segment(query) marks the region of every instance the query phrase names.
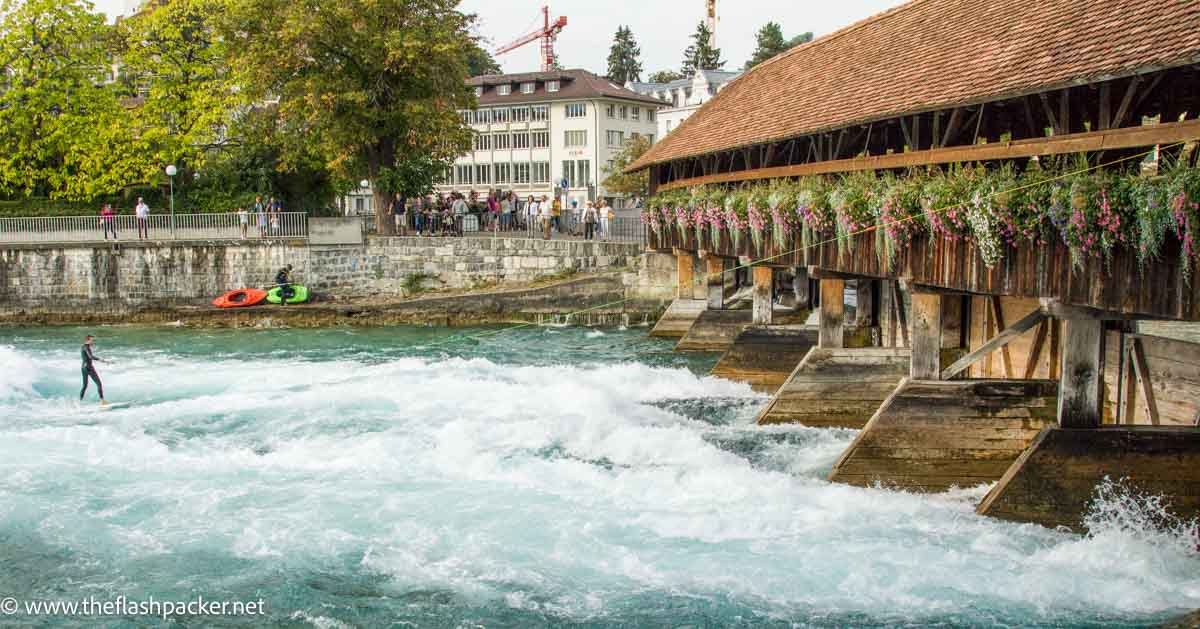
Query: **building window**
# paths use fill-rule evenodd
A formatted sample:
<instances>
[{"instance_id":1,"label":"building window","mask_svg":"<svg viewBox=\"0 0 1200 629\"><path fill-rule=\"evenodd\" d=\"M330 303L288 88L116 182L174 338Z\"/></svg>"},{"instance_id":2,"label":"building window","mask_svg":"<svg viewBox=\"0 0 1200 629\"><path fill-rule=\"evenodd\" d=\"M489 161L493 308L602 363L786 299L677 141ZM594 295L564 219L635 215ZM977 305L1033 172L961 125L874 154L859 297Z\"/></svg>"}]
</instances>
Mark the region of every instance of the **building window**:
<instances>
[{"instance_id":1,"label":"building window","mask_svg":"<svg viewBox=\"0 0 1200 629\"><path fill-rule=\"evenodd\" d=\"M475 183L483 185L491 184L491 164L478 164L475 168Z\"/></svg>"},{"instance_id":2,"label":"building window","mask_svg":"<svg viewBox=\"0 0 1200 629\"><path fill-rule=\"evenodd\" d=\"M672 129L673 125L673 121L668 120L666 123L666 131L669 133Z\"/></svg>"},{"instance_id":3,"label":"building window","mask_svg":"<svg viewBox=\"0 0 1200 629\"><path fill-rule=\"evenodd\" d=\"M532 120L540 122L549 120L549 106L543 105L532 107Z\"/></svg>"},{"instance_id":4,"label":"building window","mask_svg":"<svg viewBox=\"0 0 1200 629\"><path fill-rule=\"evenodd\" d=\"M506 133L499 133L492 136L493 150L505 150L510 148L510 136Z\"/></svg>"},{"instance_id":5,"label":"building window","mask_svg":"<svg viewBox=\"0 0 1200 629\"><path fill-rule=\"evenodd\" d=\"M509 110L506 108L499 108L493 110L493 123L503 124L509 122Z\"/></svg>"},{"instance_id":6,"label":"building window","mask_svg":"<svg viewBox=\"0 0 1200 629\"><path fill-rule=\"evenodd\" d=\"M566 106L565 118L580 118L586 116L586 103L569 103Z\"/></svg>"},{"instance_id":7,"label":"building window","mask_svg":"<svg viewBox=\"0 0 1200 629\"><path fill-rule=\"evenodd\" d=\"M459 185L472 185L472 167L469 165L456 165L455 183Z\"/></svg>"},{"instance_id":8,"label":"building window","mask_svg":"<svg viewBox=\"0 0 1200 629\"><path fill-rule=\"evenodd\" d=\"M512 123L520 123L527 122L529 119L530 111L528 107L516 107L511 110Z\"/></svg>"},{"instance_id":9,"label":"building window","mask_svg":"<svg viewBox=\"0 0 1200 629\"><path fill-rule=\"evenodd\" d=\"M546 84L547 92L558 92L560 88L560 81L548 81Z\"/></svg>"},{"instance_id":10,"label":"building window","mask_svg":"<svg viewBox=\"0 0 1200 629\"><path fill-rule=\"evenodd\" d=\"M487 151L491 150L492 140L492 136L487 134L480 134L475 136L474 150L479 151Z\"/></svg>"},{"instance_id":11,"label":"building window","mask_svg":"<svg viewBox=\"0 0 1200 629\"><path fill-rule=\"evenodd\" d=\"M606 132L608 146L613 147L619 147L624 145L624 133L621 131L610 130Z\"/></svg>"},{"instance_id":12,"label":"building window","mask_svg":"<svg viewBox=\"0 0 1200 629\"><path fill-rule=\"evenodd\" d=\"M587 146L587 130L570 130L564 132L564 146L569 147L583 147Z\"/></svg>"},{"instance_id":13,"label":"building window","mask_svg":"<svg viewBox=\"0 0 1200 629\"><path fill-rule=\"evenodd\" d=\"M606 116L610 119L614 119L616 115L616 105L612 104L608 104L606 108Z\"/></svg>"},{"instance_id":14,"label":"building window","mask_svg":"<svg viewBox=\"0 0 1200 629\"><path fill-rule=\"evenodd\" d=\"M501 164L495 164L494 168L495 184L505 184L510 183L511 171L511 165L506 163Z\"/></svg>"},{"instance_id":15,"label":"building window","mask_svg":"<svg viewBox=\"0 0 1200 629\"><path fill-rule=\"evenodd\" d=\"M548 183L550 180L550 167L549 162L535 162L533 165L533 183Z\"/></svg>"},{"instance_id":16,"label":"building window","mask_svg":"<svg viewBox=\"0 0 1200 629\"><path fill-rule=\"evenodd\" d=\"M355 208L356 212L361 214L365 212L365 199L361 197L357 197L355 200Z\"/></svg>"},{"instance_id":17,"label":"building window","mask_svg":"<svg viewBox=\"0 0 1200 629\"><path fill-rule=\"evenodd\" d=\"M586 187L590 185L590 160L578 160L576 167L576 173L578 177L576 184L579 187Z\"/></svg>"},{"instance_id":18,"label":"building window","mask_svg":"<svg viewBox=\"0 0 1200 629\"><path fill-rule=\"evenodd\" d=\"M632 107L632 120L640 120L641 112L641 107Z\"/></svg>"},{"instance_id":19,"label":"building window","mask_svg":"<svg viewBox=\"0 0 1200 629\"><path fill-rule=\"evenodd\" d=\"M521 133L512 133L512 149L528 149L530 146L530 134L526 131Z\"/></svg>"},{"instance_id":20,"label":"building window","mask_svg":"<svg viewBox=\"0 0 1200 629\"><path fill-rule=\"evenodd\" d=\"M576 183L575 162L571 160L564 160L562 163L562 179L567 181L568 188L573 188L577 187Z\"/></svg>"},{"instance_id":21,"label":"building window","mask_svg":"<svg viewBox=\"0 0 1200 629\"><path fill-rule=\"evenodd\" d=\"M475 93L476 97L480 97L483 95L484 89L483 87L476 87L474 91L475 91Z\"/></svg>"},{"instance_id":22,"label":"building window","mask_svg":"<svg viewBox=\"0 0 1200 629\"><path fill-rule=\"evenodd\" d=\"M476 112L475 123L480 125L489 124L492 118L492 111L489 109L481 109Z\"/></svg>"},{"instance_id":23,"label":"building window","mask_svg":"<svg viewBox=\"0 0 1200 629\"><path fill-rule=\"evenodd\" d=\"M620 119L624 120L628 119L629 115L628 106L620 106Z\"/></svg>"},{"instance_id":24,"label":"building window","mask_svg":"<svg viewBox=\"0 0 1200 629\"><path fill-rule=\"evenodd\" d=\"M522 94L530 94L534 93L535 89L535 82L526 82L521 84L521 90Z\"/></svg>"},{"instance_id":25,"label":"building window","mask_svg":"<svg viewBox=\"0 0 1200 629\"><path fill-rule=\"evenodd\" d=\"M469 125L473 123L474 116L474 112L469 110L466 110L458 112L463 123Z\"/></svg>"},{"instance_id":26,"label":"building window","mask_svg":"<svg viewBox=\"0 0 1200 629\"><path fill-rule=\"evenodd\" d=\"M647 138L649 145L653 145L655 141L655 135L653 134L647 134Z\"/></svg>"},{"instance_id":27,"label":"building window","mask_svg":"<svg viewBox=\"0 0 1200 629\"><path fill-rule=\"evenodd\" d=\"M505 84L506 85L501 85L497 87L497 94L500 96L507 96L511 94L511 85Z\"/></svg>"},{"instance_id":28,"label":"building window","mask_svg":"<svg viewBox=\"0 0 1200 629\"><path fill-rule=\"evenodd\" d=\"M615 166L614 160L607 160L606 164L606 168L605 173L613 173Z\"/></svg>"},{"instance_id":29,"label":"building window","mask_svg":"<svg viewBox=\"0 0 1200 629\"><path fill-rule=\"evenodd\" d=\"M656 118L656 111L653 109L647 109L647 120L650 122L655 122Z\"/></svg>"},{"instance_id":30,"label":"building window","mask_svg":"<svg viewBox=\"0 0 1200 629\"><path fill-rule=\"evenodd\" d=\"M532 147L536 149L549 147L549 143L550 135L549 131L537 131L532 133Z\"/></svg>"},{"instance_id":31,"label":"building window","mask_svg":"<svg viewBox=\"0 0 1200 629\"><path fill-rule=\"evenodd\" d=\"M530 163L515 163L513 166L513 184L530 184Z\"/></svg>"}]
</instances>

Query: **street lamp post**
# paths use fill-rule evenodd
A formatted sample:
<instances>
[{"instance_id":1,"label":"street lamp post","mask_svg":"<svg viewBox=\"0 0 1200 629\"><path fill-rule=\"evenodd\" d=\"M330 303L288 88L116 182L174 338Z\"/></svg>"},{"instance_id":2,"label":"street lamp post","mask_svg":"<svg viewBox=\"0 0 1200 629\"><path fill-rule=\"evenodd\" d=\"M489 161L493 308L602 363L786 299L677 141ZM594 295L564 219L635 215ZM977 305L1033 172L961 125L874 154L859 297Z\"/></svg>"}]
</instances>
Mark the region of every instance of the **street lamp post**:
<instances>
[{"instance_id":1,"label":"street lamp post","mask_svg":"<svg viewBox=\"0 0 1200 629\"><path fill-rule=\"evenodd\" d=\"M170 224L172 236L172 240L176 238L175 209L173 184L174 178L177 175L178 171L175 165L168 165L165 171L169 178L170 182Z\"/></svg>"}]
</instances>

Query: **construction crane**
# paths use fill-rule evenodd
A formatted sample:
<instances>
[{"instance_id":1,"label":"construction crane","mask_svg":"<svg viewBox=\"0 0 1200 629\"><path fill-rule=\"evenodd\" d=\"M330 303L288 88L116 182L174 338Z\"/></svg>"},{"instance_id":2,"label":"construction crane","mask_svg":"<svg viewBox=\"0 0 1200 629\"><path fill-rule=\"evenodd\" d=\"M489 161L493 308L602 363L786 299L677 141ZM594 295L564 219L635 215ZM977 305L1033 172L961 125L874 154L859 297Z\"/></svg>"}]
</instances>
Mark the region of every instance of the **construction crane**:
<instances>
[{"instance_id":1,"label":"construction crane","mask_svg":"<svg viewBox=\"0 0 1200 629\"><path fill-rule=\"evenodd\" d=\"M524 36L511 43L496 50L495 55L499 56L537 40L541 40L542 71L547 72L553 70L556 64L556 58L554 46L557 36L561 33L568 23L567 17L561 16L551 23L549 6L544 6L542 10L544 19L544 26L535 31Z\"/></svg>"},{"instance_id":2,"label":"construction crane","mask_svg":"<svg viewBox=\"0 0 1200 629\"><path fill-rule=\"evenodd\" d=\"M710 35L710 45L715 47L716 43L717 17L717 0L706 0L707 14L707 25Z\"/></svg>"}]
</instances>

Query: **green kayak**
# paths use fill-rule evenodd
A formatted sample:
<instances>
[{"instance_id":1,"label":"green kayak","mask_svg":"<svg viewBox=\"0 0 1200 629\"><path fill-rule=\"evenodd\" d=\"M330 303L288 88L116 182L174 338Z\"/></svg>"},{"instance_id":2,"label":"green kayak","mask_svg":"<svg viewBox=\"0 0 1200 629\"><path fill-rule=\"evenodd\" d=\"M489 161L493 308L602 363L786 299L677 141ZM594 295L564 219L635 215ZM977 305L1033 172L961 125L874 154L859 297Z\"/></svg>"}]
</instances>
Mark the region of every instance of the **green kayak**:
<instances>
[{"instance_id":1,"label":"green kayak","mask_svg":"<svg viewBox=\"0 0 1200 629\"><path fill-rule=\"evenodd\" d=\"M307 288L302 285L291 285L290 288L293 293L292 297L288 299L287 304L299 304L308 301L309 296ZM280 304L282 300L280 296L280 288L276 287L268 291L267 302L274 304Z\"/></svg>"}]
</instances>

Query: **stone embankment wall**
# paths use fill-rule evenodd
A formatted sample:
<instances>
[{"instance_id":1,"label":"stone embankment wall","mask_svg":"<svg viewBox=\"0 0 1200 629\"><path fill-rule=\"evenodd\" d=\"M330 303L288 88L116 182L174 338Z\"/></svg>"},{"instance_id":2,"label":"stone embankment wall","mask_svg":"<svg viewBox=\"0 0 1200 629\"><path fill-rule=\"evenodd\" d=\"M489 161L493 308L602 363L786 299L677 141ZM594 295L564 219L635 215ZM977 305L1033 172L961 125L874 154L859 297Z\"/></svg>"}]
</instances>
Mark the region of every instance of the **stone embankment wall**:
<instances>
[{"instance_id":1,"label":"stone embankment wall","mask_svg":"<svg viewBox=\"0 0 1200 629\"><path fill-rule=\"evenodd\" d=\"M511 239L371 238L361 245L319 246L302 242L238 242L122 243L118 245L17 245L0 247L0 322L42 314L88 314L90 320L154 310L203 307L228 289L271 286L275 272L286 264L294 265L296 282L308 285L323 302L402 300L407 289L419 285L424 289L504 289L578 273L602 273L619 277L632 312L660 308L674 295L674 258L644 252L638 244Z\"/></svg>"}]
</instances>

